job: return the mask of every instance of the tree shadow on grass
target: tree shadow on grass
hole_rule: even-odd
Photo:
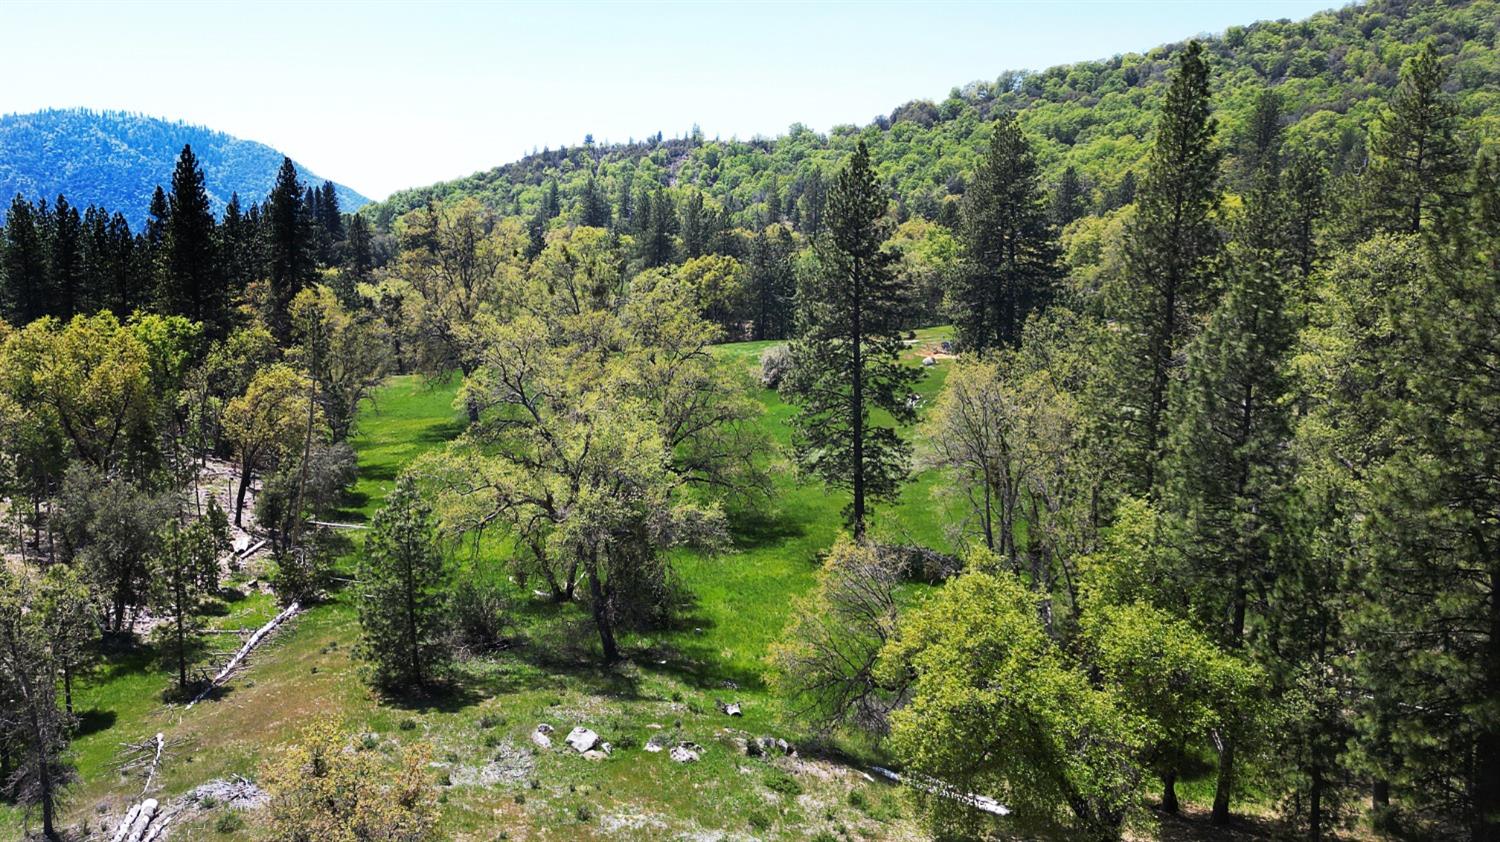
[[[381,694],[383,703],[395,709],[426,714],[437,712],[450,714],[459,712],[482,701],[486,696],[469,683],[460,679],[450,679],[424,687],[414,687],[384,690]]]
[[[761,509],[746,509],[729,512],[729,528],[735,548],[742,551],[758,549],[779,544],[804,536],[806,532],[806,519],[790,515],[780,506]]]
[[[418,435],[414,437],[414,441],[431,444],[444,443],[455,439],[467,429],[467,422],[457,419],[451,419],[443,422],[428,425]]]
[[[77,714],[77,724],[74,734],[74,738],[86,736],[106,730],[114,726],[118,718],[116,712],[112,710],[101,710],[96,707]]]

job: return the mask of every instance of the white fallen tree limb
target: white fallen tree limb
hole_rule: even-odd
[[[254,633],[225,665],[186,707],[190,708],[223,683],[243,661],[253,648],[280,625],[300,610],[300,603],[293,602]]]
[[[941,781],[924,776],[912,775],[903,775],[887,768],[873,765],[872,771],[896,783],[904,783],[915,788],[950,799],[978,810],[998,816],[1008,816],[1011,811],[991,797],[973,793],[963,792]]]
[[[310,524],[336,529],[365,530],[371,528],[367,525],[350,523],[332,522],[308,519],[306,522]]]
[[[160,765],[162,754],[165,747],[165,741],[162,733],[158,732],[154,738],[155,746],[153,757],[147,773],[146,779],[143,788],[143,794],[149,791]]]

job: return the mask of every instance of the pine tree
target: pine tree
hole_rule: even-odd
[[[358,570],[359,616],[361,631],[360,654],[371,662],[376,684],[387,689],[430,686],[446,661],[442,619],[443,593],[450,584],[449,574],[438,545],[430,507],[422,500],[411,477],[402,476],[377,515]]]
[[[50,312],[64,320],[84,311],[83,278],[83,229],[80,213],[60,194],[52,213],[48,253],[49,288],[52,296]]]
[[[154,255],[159,251],[165,240],[170,213],[170,205],[165,192],[159,184],[154,191],[149,205],[147,221],[143,233],[150,251]]]
[[[1017,346],[1027,317],[1046,305],[1059,278],[1058,247],[1048,220],[1036,162],[1014,116],[1006,113],[995,122],[988,150],[964,198],[961,234],[965,255],[965,266],[949,291],[946,304],[951,313],[960,347],[970,351]]]
[[[1318,227],[1326,213],[1326,173],[1320,161],[1310,153],[1303,152],[1292,156],[1283,173],[1283,193],[1289,205],[1286,219],[1288,226],[1288,245],[1300,284],[1296,302],[1305,306],[1313,274],[1319,263]]]
[[[544,214],[548,220],[557,217],[561,211],[561,207],[559,195],[559,188],[556,179],[550,179],[547,184],[542,205]]]
[[[1075,167],[1070,165],[1064,169],[1054,193],[1051,214],[1053,223],[1060,228],[1083,215],[1085,211],[1084,205],[1085,189]]]
[[[695,190],[689,196],[682,209],[680,226],[682,246],[682,258],[688,260],[702,256],[709,252],[709,244],[713,234],[712,225],[712,210],[705,207],[704,193]]]
[[[108,235],[110,243],[110,270],[106,305],[122,319],[145,305],[147,286],[147,268],[139,239],[131,233],[128,223],[123,214],[116,212],[109,218]]]
[[[642,232],[637,238],[636,248],[644,269],[665,266],[672,262],[674,251],[674,238],[677,228],[677,215],[671,196],[663,189],[658,187],[642,205],[644,219]]]
[[[207,336],[217,339],[229,333],[229,303],[226,297],[217,245],[217,232],[206,189],[203,172],[190,146],[184,145],[171,178],[170,213],[165,230],[161,285],[158,294],[158,305],[163,312],[177,314],[202,323]]]
[[[1500,632],[1500,488],[1494,481],[1500,445],[1500,346],[1494,326],[1500,317],[1500,158],[1490,151],[1479,160],[1472,185],[1472,202],[1435,219],[1424,266],[1407,296],[1385,295],[1379,304],[1392,335],[1377,350],[1389,376],[1360,402],[1380,401],[1386,408],[1381,457],[1367,477],[1368,509],[1357,522],[1365,531],[1368,609],[1359,617],[1364,679],[1375,707],[1366,714],[1365,740],[1384,775],[1409,809],[1441,827],[1460,821],[1474,841],[1500,839]]]
[[[809,238],[815,238],[822,233],[827,197],[827,188],[820,170],[813,168],[809,173],[803,185],[798,204],[799,230]]]
[[[293,298],[307,284],[312,282],[315,271],[315,242],[310,221],[303,203],[303,189],[291,160],[284,157],[276,182],[268,198],[265,215],[266,237],[269,254],[269,284],[266,319],[268,325],[281,344],[288,344],[290,340],[290,324],[288,309]]]
[[[1462,204],[1466,156],[1460,141],[1456,106],[1441,89],[1447,75],[1431,41],[1403,66],[1401,80],[1391,100],[1389,109],[1372,132],[1370,164],[1367,181],[1372,220],[1380,231],[1417,233],[1429,226],[1439,213]]]
[[[633,190],[634,176],[633,170],[625,170],[622,176],[618,181],[616,230],[631,230],[634,219],[634,194]]]
[[[321,188],[318,207],[319,211],[319,221],[323,228],[327,232],[330,242],[336,244],[342,241],[345,236],[343,218],[335,185],[330,181],[325,181]],[[330,253],[327,263],[333,265],[332,255]]]
[[[372,240],[369,226],[364,217],[358,214],[352,214],[349,220],[344,258],[344,267],[358,283],[369,282],[374,266],[374,257],[372,251]]]
[[[43,236],[34,207],[19,194],[13,200],[7,213],[4,231],[3,266],[0,266],[0,278],[5,284],[0,290],[0,314],[16,325],[25,325],[49,312],[51,301],[48,291],[47,261]]]
[[[108,213],[90,204],[83,213],[81,260],[83,309],[86,313],[108,308],[110,300],[105,291],[109,285],[110,275],[109,271],[111,246],[107,225]]]
[[[1162,477],[1168,510],[1177,518],[1184,580],[1189,586],[1194,608],[1205,628],[1216,631],[1220,643],[1230,649],[1243,649],[1251,597],[1269,588],[1273,544],[1282,531],[1291,470],[1287,458],[1290,435],[1288,364],[1295,331],[1288,310],[1286,282],[1293,276],[1292,260],[1285,249],[1285,202],[1279,188],[1275,134],[1267,140],[1235,249],[1228,287],[1201,335],[1189,346],[1186,376],[1174,401],[1174,425]],[[1226,824],[1235,771],[1236,738],[1225,734],[1220,741],[1219,774],[1212,815],[1215,824]]]
[[[794,313],[796,279],[793,261],[794,247],[791,236],[783,224],[771,225],[758,233],[752,244],[749,271],[750,284],[755,310],[753,331],[755,340],[782,339],[790,335]]]
[[[819,267],[798,293],[802,334],[791,346],[793,365],[784,387],[787,396],[800,407],[792,420],[793,442],[799,466],[834,487],[850,489],[853,498],[846,514],[856,540],[865,535],[868,500],[893,499],[906,477],[910,448],[894,426],[872,424],[871,411],[883,410],[898,424],[914,420],[914,410],[907,399],[922,370],[902,364],[899,327],[904,301],[892,266],[896,255],[882,247],[888,232],[883,220],[888,199],[876,179],[866,146],[862,141],[838,175],[828,197],[826,231],[815,244]]]
[[[769,226],[780,222],[783,216],[780,184],[774,172],[770,178],[765,191],[766,213],[763,225]]]
[[[1136,198],[1137,213],[1126,233],[1126,275],[1114,294],[1113,307],[1117,328],[1111,368],[1120,428],[1118,447],[1129,493],[1156,494],[1157,468],[1171,423],[1169,405],[1172,382],[1180,377],[1180,359],[1198,321],[1211,304],[1222,244],[1214,220],[1219,201],[1217,178],[1220,154],[1213,144],[1216,124],[1210,113],[1208,70],[1200,43],[1194,41],[1181,53],[1169,86],[1149,157],[1147,174]]]
[[[580,224],[591,227],[609,228],[611,220],[611,213],[608,201],[605,197],[594,173],[590,172],[585,182],[584,189],[579,201],[579,216]]]

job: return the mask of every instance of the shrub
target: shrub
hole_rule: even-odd
[[[465,578],[455,585],[448,599],[448,630],[453,650],[469,655],[481,655],[503,647],[510,624],[511,607],[508,598],[495,582]]]
[[[762,351],[759,358],[761,367],[760,382],[766,388],[777,389],[793,365],[789,347],[783,344],[769,347]]]
[[[803,788],[797,780],[785,771],[774,768],[767,771],[763,779],[763,783],[768,789],[788,797],[795,797],[803,794]]]
[[[432,838],[438,818],[437,798],[428,769],[430,753],[425,745],[414,745],[401,752],[395,770],[387,768],[384,758],[371,753],[347,751],[351,739],[328,722],[313,726],[294,744],[280,749],[262,765],[259,780],[271,797],[269,808],[269,839],[378,839],[404,842]]]
[[[238,812],[227,812],[220,815],[215,822],[214,827],[216,832],[225,834],[237,832],[244,827],[244,820]]]

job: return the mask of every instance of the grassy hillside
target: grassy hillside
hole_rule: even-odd
[[[272,638],[221,696],[188,710],[162,701],[173,679],[148,647],[115,657],[80,683],[75,697],[84,725],[72,748],[80,776],[67,797],[69,821],[105,825],[139,796],[140,780],[122,776],[116,768],[121,743],[145,740],[159,730],[180,742],[168,758],[159,799],[179,795],[206,781],[234,774],[252,775],[272,747],[294,739],[314,721],[328,717],[354,732],[371,734],[375,751],[419,740],[432,744],[444,790],[443,829],[446,837],[491,840],[501,828],[516,838],[584,838],[720,831],[790,839],[855,827],[864,838],[905,838],[916,832],[896,791],[866,779],[856,768],[871,759],[866,746],[843,744],[803,753],[843,760],[750,760],[733,738],[771,733],[804,744],[811,736],[763,685],[763,655],[786,621],[792,599],[810,587],[820,552],[833,542],[845,499],[782,471],[760,515],[735,523],[735,549],[714,558],[684,551],[677,559],[682,585],[696,601],[674,629],[623,638],[632,663],[610,672],[598,667],[597,641],[583,611],[542,602],[512,586],[515,646],[496,656],[466,663],[451,695],[414,702],[380,700],[367,689],[352,653],[358,626],[346,592],[308,611]],[[354,521],[372,517],[403,465],[460,433],[463,420],[452,404],[457,383],[431,384],[414,377],[395,377],[367,405],[355,440],[361,472],[345,516]],[[937,478],[926,473],[910,486],[899,504],[878,510],[877,530],[944,547],[929,491]],[[609,760],[596,765],[562,750],[532,756],[528,734],[541,721],[565,732],[577,724],[593,727],[619,748]],[[256,627],[277,610],[270,596],[246,587],[247,572],[232,579],[232,589],[252,594],[229,602],[214,626],[227,629]],[[655,724],[707,748],[701,763],[681,766],[642,749]],[[256,822],[224,835],[212,830],[225,807],[198,814],[175,838],[256,838]],[[462,558],[468,575],[505,577],[503,542],[489,538],[478,556]],[[764,422],[777,444],[787,444],[789,407],[772,391],[763,391]],[[721,346],[719,352],[753,366],[766,342]],[[941,362],[918,388],[925,397],[937,394],[950,363]],[[719,697],[744,702],[743,719],[725,718],[714,706]],[[9,808],[0,815],[0,834],[20,827],[23,816]],[[920,332],[924,343],[948,335],[944,329]]]
[[[953,89],[945,100],[908,102],[862,127],[842,125],[823,135],[798,123],[776,138],[732,139],[678,138],[550,150],[464,178],[396,193],[364,211],[383,225],[425,201],[475,196],[502,213],[530,213],[541,201],[547,181],[557,179],[565,210],[570,210],[594,170],[618,214],[620,193],[656,184],[699,188],[723,206],[733,223],[756,228],[773,190],[794,221],[797,201],[815,169],[825,176],[863,138],[894,196],[910,213],[939,219],[944,205],[961,195],[996,112],[1017,111],[1051,182],[1070,166],[1083,178],[1088,209],[1118,205],[1118,190],[1127,173],[1139,174],[1169,66],[1183,42],[1142,51],[1035,72],[1012,71]],[[1240,144],[1258,89],[1270,85],[1282,94],[1290,123],[1289,145],[1320,150],[1336,173],[1363,166],[1365,131],[1395,86],[1402,63],[1427,39],[1439,45],[1462,113],[1477,136],[1500,137],[1500,53],[1496,52],[1500,7],[1494,0],[1376,0],[1318,14],[1300,22],[1268,21],[1230,29],[1206,42],[1214,75],[1221,139],[1233,149]]]

